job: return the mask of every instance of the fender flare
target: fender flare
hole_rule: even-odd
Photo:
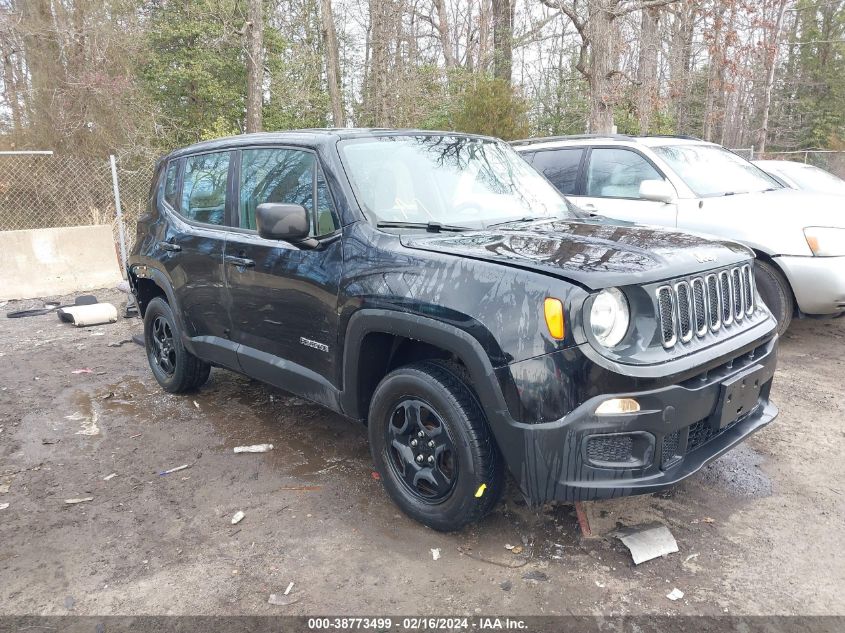
[[[342,406],[346,414],[355,419],[365,419],[368,412],[359,410],[358,395],[358,369],[362,342],[369,333],[380,333],[399,336],[433,345],[450,352],[462,361],[469,372],[476,393],[489,422],[493,423],[500,414],[508,410],[491,362],[480,342],[469,333],[454,326],[429,317],[386,309],[362,308],[352,315],[347,326],[344,345]]]
[[[138,279],[148,279],[163,291],[178,323],[181,331],[181,338],[183,343],[193,354],[193,347],[190,340],[186,333],[187,331],[182,313],[170,280],[165,272],[155,267],[142,265],[132,265],[129,270],[132,276]],[[139,275],[139,269],[143,269],[143,273]]]

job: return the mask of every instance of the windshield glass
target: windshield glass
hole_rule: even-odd
[[[508,146],[500,141],[458,136],[432,135],[403,136],[388,135],[341,141],[339,147],[341,157],[359,203],[380,222],[429,223],[471,228],[483,228],[491,225],[525,218],[576,217],[578,213],[555,188]]]
[[[785,176],[791,179],[797,184],[799,188],[810,191],[824,193],[845,194],[845,181],[830,173],[822,169],[810,165],[796,164],[781,168]]]
[[[754,192],[759,192],[782,187],[778,182],[759,168],[726,149],[711,145],[668,145],[653,147],[654,152],[664,160],[698,197],[709,197]]]

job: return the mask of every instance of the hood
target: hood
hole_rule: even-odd
[[[614,286],[649,283],[696,273],[749,260],[753,255],[747,248],[732,242],[716,241],[690,234],[660,228],[623,224],[596,218],[591,219],[545,222],[454,234],[418,235],[405,234],[401,238],[402,244],[409,248],[449,254],[516,266],[568,279],[593,290]]]

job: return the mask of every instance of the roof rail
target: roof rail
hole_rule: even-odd
[[[650,138],[674,138],[686,140],[702,141],[703,140],[695,136],[687,135],[651,134],[638,136],[621,134],[581,134],[577,135],[556,135],[511,141],[510,144],[515,146],[554,141],[600,139],[622,140],[635,141],[639,139]]]
[[[512,145],[522,145],[542,142],[564,140],[604,139],[632,140],[636,137],[620,134],[580,134],[578,135],[558,135],[517,140],[509,142]]]

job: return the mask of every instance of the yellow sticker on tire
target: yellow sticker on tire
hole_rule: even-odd
[[[486,483],[484,483],[480,485],[475,494],[475,498],[481,498],[484,493],[486,489]]]

